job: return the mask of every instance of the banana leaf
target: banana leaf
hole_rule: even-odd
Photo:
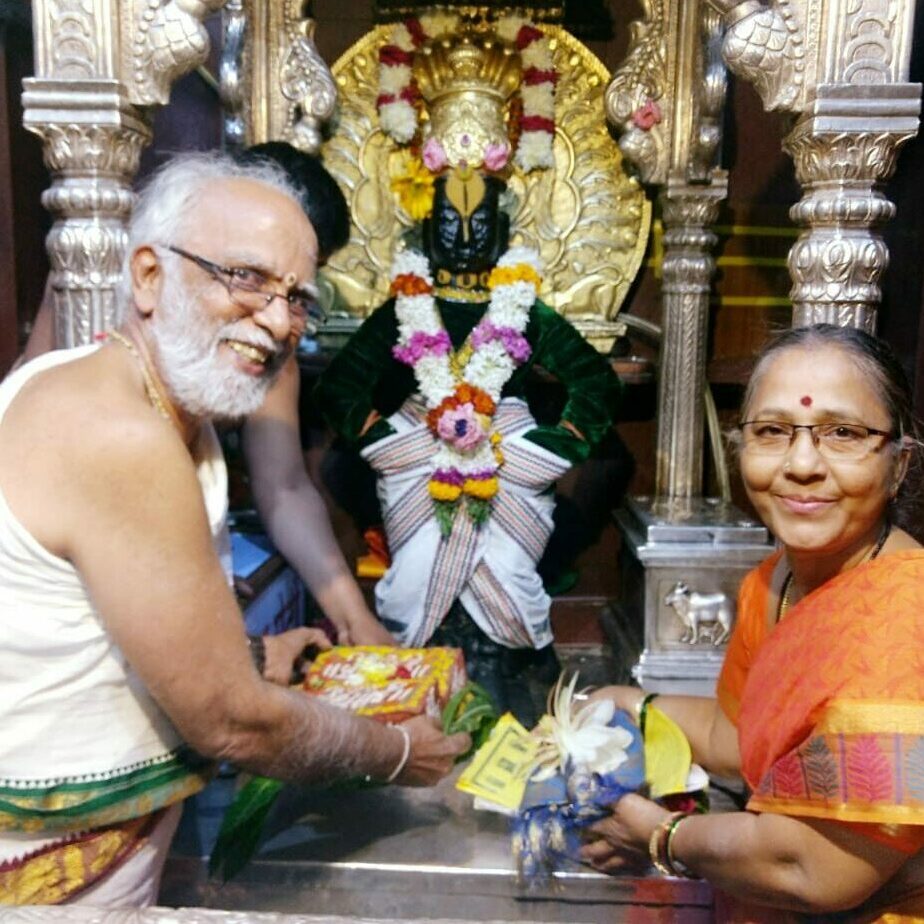
[[[259,844],[267,817],[285,783],[259,775],[251,778],[239,791],[225,813],[217,839],[209,860],[209,875],[220,875],[225,882],[234,877],[253,857]],[[442,726],[445,734],[467,731],[472,737],[474,747],[456,760],[464,760],[485,741],[499,718],[488,693],[476,683],[469,682],[448,701],[442,713]],[[369,787],[366,779],[347,780],[335,785],[338,791],[347,791]]]

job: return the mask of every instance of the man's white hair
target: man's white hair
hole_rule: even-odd
[[[119,290],[119,301],[125,310],[131,306],[131,283],[130,258],[138,247],[145,245],[162,246],[181,245],[184,231],[196,221],[196,211],[208,186],[218,181],[242,178],[262,183],[286,195],[301,209],[299,194],[283,169],[267,160],[246,164],[239,163],[227,155],[211,152],[180,154],[161,167],[151,177],[137,197],[128,228],[128,238]]]

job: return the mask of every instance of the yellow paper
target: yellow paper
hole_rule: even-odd
[[[460,790],[491,801],[511,810],[517,809],[522,801],[528,774],[536,755],[539,742],[508,712],[501,717],[488,739],[475,755],[471,763],[460,776],[455,786]]]
[[[664,713],[650,704],[646,711],[644,742],[646,780],[649,785],[652,798],[659,798],[666,795],[685,791],[692,760],[691,750],[688,741],[680,728]]]

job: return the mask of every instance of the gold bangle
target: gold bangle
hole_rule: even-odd
[[[670,875],[681,878],[693,879],[698,878],[687,865],[673,856],[673,840],[681,822],[690,816],[683,812],[679,817],[675,817],[671,822],[669,826],[666,838],[665,852],[664,856],[665,864],[671,872]]]
[[[661,875],[670,877],[677,875],[671,869],[667,861],[666,844],[669,833],[675,823],[683,817],[684,813],[678,812],[672,814],[653,829],[649,841],[649,855],[652,864]]]

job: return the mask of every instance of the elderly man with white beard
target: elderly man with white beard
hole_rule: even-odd
[[[215,550],[226,510],[226,473],[211,421],[238,418],[257,409],[299,336],[315,294],[317,238],[285,176],[270,165],[246,166],[212,155],[180,158],[165,167],[141,194],[131,221],[125,281],[125,323],[102,344],[45,354],[15,371],[0,386],[0,726],[0,903],[54,903],[77,901],[103,906],[143,905],[153,901],[182,800],[207,782],[210,762],[222,758],[250,771],[300,783],[363,775],[415,786],[435,783],[469,745],[468,735],[444,737],[425,717],[392,728],[350,715],[304,695],[264,681],[252,666],[241,616]]]

